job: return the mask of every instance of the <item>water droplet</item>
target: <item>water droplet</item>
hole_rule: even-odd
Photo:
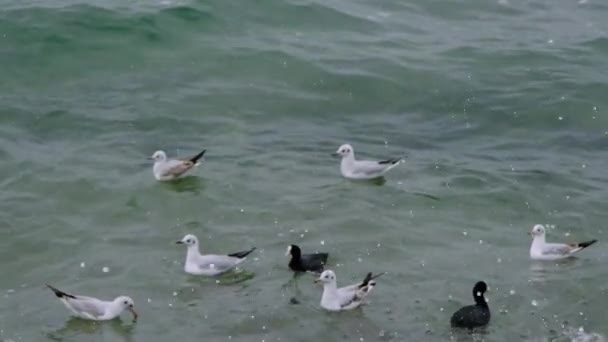
[[[558,116],[558,120],[562,121],[563,119],[563,117],[562,116]]]
[[[173,292],[173,295],[174,297],[178,295],[178,293],[177,292]]]
[[[300,234],[300,237],[303,238],[304,238],[305,235],[304,234]]]
[[[324,240],[321,240],[320,243],[322,245],[324,245],[325,244]]]
[[[147,298],[147,302],[150,303],[151,301],[151,299],[149,298]]]
[[[497,258],[497,263],[502,263],[502,259],[501,258]]]
[[[538,304],[539,303],[535,300],[532,300],[531,303],[531,305],[536,307]]]
[[[109,267],[103,267],[102,270],[102,272],[107,273],[110,271]]]
[[[86,265],[85,262],[81,262],[80,265],[81,268],[85,268]]]
[[[358,260],[358,262],[362,263],[360,262],[362,262],[362,258],[359,257]]]
[[[171,303],[169,303],[168,306],[171,307],[174,305]]]
[[[462,235],[463,234],[465,236],[469,235],[468,234],[468,232],[467,231],[463,231]]]
[[[240,211],[242,214],[244,211],[244,209],[241,208]]]
[[[479,244],[483,244],[483,240],[480,239],[479,242]]]
[[[547,43],[552,44],[554,43],[554,40],[553,39],[549,39],[547,42]]]
[[[255,316],[253,315],[249,317],[252,319],[255,319]]]
[[[586,164],[582,164],[581,168],[582,166],[582,168],[586,168],[587,165]]]
[[[444,310],[444,309],[442,306],[440,309],[440,312],[443,312]]]
[[[509,293],[511,294],[509,295],[513,295],[517,292],[513,289],[511,289]]]

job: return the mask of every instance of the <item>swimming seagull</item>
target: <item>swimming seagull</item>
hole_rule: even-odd
[[[329,254],[327,253],[321,253],[303,254],[299,246],[291,244],[287,247],[286,256],[292,255],[290,261],[288,265],[290,269],[296,272],[305,272],[309,271],[314,272],[322,272],[325,265],[327,261]]]
[[[200,164],[199,160],[207,150],[204,150],[198,154],[188,159],[172,159],[168,160],[165,152],[160,150],[154,153],[150,158],[150,159],[154,160],[153,171],[155,178],[159,181],[166,181],[175,179],[184,174],[195,166]]]
[[[62,291],[47,284],[47,285],[70,311],[79,317],[85,319],[98,321],[111,320],[120,316],[123,311],[127,310],[131,312],[133,316],[133,320],[136,321],[138,316],[134,308],[134,302],[130,297],[122,296],[116,298],[112,301],[104,301],[96,298],[77,295],[72,295]]]
[[[348,286],[340,288],[337,287],[336,276],[334,272],[330,270],[326,270],[321,274],[319,278],[315,280],[315,283],[322,283],[324,288],[320,305],[325,309],[331,311],[337,311],[350,310],[358,307],[362,305],[363,301],[376,285],[376,281],[373,280],[385,273],[378,274],[374,276],[371,272],[367,274],[362,282]]]
[[[487,325],[490,321],[491,315],[489,307],[484,297],[484,294],[487,290],[486,282],[480,281],[475,284],[472,292],[476,304],[463,307],[454,313],[451,318],[450,323],[452,327],[473,329]]]
[[[570,244],[556,243],[546,243],[545,238],[545,229],[543,225],[539,224],[535,225],[530,233],[533,239],[530,249],[530,258],[536,260],[557,260],[570,257],[575,253],[597,242],[596,239],[588,241]]]
[[[184,244],[188,246],[187,255],[184,267],[185,272],[191,274],[196,275],[215,276],[230,270],[237,265],[246,260],[246,257],[256,249],[256,247],[251,248],[250,250],[238,252],[226,255],[201,255],[199,251],[199,245],[197,237],[189,233],[180,240],[175,243],[180,244]]]
[[[336,152],[331,155],[336,156],[341,156],[342,160],[340,166],[341,173],[343,177],[351,179],[373,179],[381,177],[387,172],[399,164],[404,158],[397,158],[379,161],[356,160],[353,148],[350,144],[341,145]]]

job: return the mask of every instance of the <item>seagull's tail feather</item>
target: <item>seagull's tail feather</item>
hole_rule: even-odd
[[[201,157],[205,154],[206,150],[206,149],[204,150],[198,154],[189,159],[192,163],[196,164]]]
[[[237,258],[242,259],[246,257],[250,254],[255,250],[256,250],[256,247],[254,247],[250,249],[251,250],[236,252],[237,253],[228,254],[228,256]]]
[[[50,288],[55,294],[58,298],[65,298],[65,297],[69,298],[76,299],[76,297],[67,293],[64,292],[48,284],[45,285]]]
[[[578,247],[580,247],[582,249],[586,248],[590,246],[598,241],[597,239],[594,239],[592,240],[578,243]]]

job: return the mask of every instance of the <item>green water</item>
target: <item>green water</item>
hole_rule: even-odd
[[[599,341],[608,334],[605,315],[608,295],[606,241],[608,170],[608,5],[605,1],[525,0],[424,0],[234,1],[0,0],[0,338],[4,341],[292,341]],[[307,274],[293,282],[283,251],[292,242],[308,250],[327,250],[340,285],[355,281],[369,271],[386,272],[363,310],[330,315],[319,308],[321,290]],[[109,298],[125,294],[133,297],[141,319],[134,325],[128,319],[100,324],[74,319],[43,284],[49,283],[70,292]],[[199,235],[203,252],[231,252],[255,246],[259,249],[234,273],[215,279],[190,277],[183,273],[184,249],[172,243],[187,233]],[[380,158],[408,154],[407,162],[389,173],[385,183],[350,182],[340,178],[338,161],[328,155],[348,141],[361,157]],[[530,262],[528,232],[535,223],[550,224],[549,239],[574,241],[596,238],[601,241],[570,261],[557,264]],[[472,302],[471,287],[478,279],[489,283],[488,299],[494,317],[483,334],[451,333],[448,322],[453,310]],[[191,176],[170,184],[156,183],[146,158],[159,148],[174,156],[187,156],[207,148],[206,161]]]

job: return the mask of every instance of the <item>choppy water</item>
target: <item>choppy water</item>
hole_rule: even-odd
[[[454,340],[519,341],[601,341],[608,333],[605,316],[607,299],[606,213],[608,153],[608,5],[605,1],[525,0],[424,0],[234,1],[0,0],[0,338],[6,341],[226,341],[437,341]],[[341,284],[354,281],[369,271],[387,271],[364,310],[335,315],[319,310],[320,291],[306,275],[293,284],[283,254],[288,243],[329,251]],[[48,282],[68,291],[105,297],[128,294],[135,299],[141,320],[96,324],[73,319],[43,284]],[[259,251],[243,265],[243,272],[216,279],[198,279],[182,273],[185,251],[172,243],[187,232],[199,235],[205,252],[228,252],[255,245]],[[407,153],[408,163],[390,172],[384,184],[349,182],[340,178],[337,162],[328,155],[344,142],[352,142],[359,156],[380,158]],[[528,231],[534,223],[550,224],[549,238],[567,240],[598,238],[600,242],[573,260],[559,264],[533,263],[528,259]],[[452,311],[471,302],[471,286],[481,278],[490,284],[491,326],[481,335],[451,334],[448,323]],[[191,176],[173,184],[155,183],[145,158],[159,147],[182,157],[208,148],[207,162]]]

